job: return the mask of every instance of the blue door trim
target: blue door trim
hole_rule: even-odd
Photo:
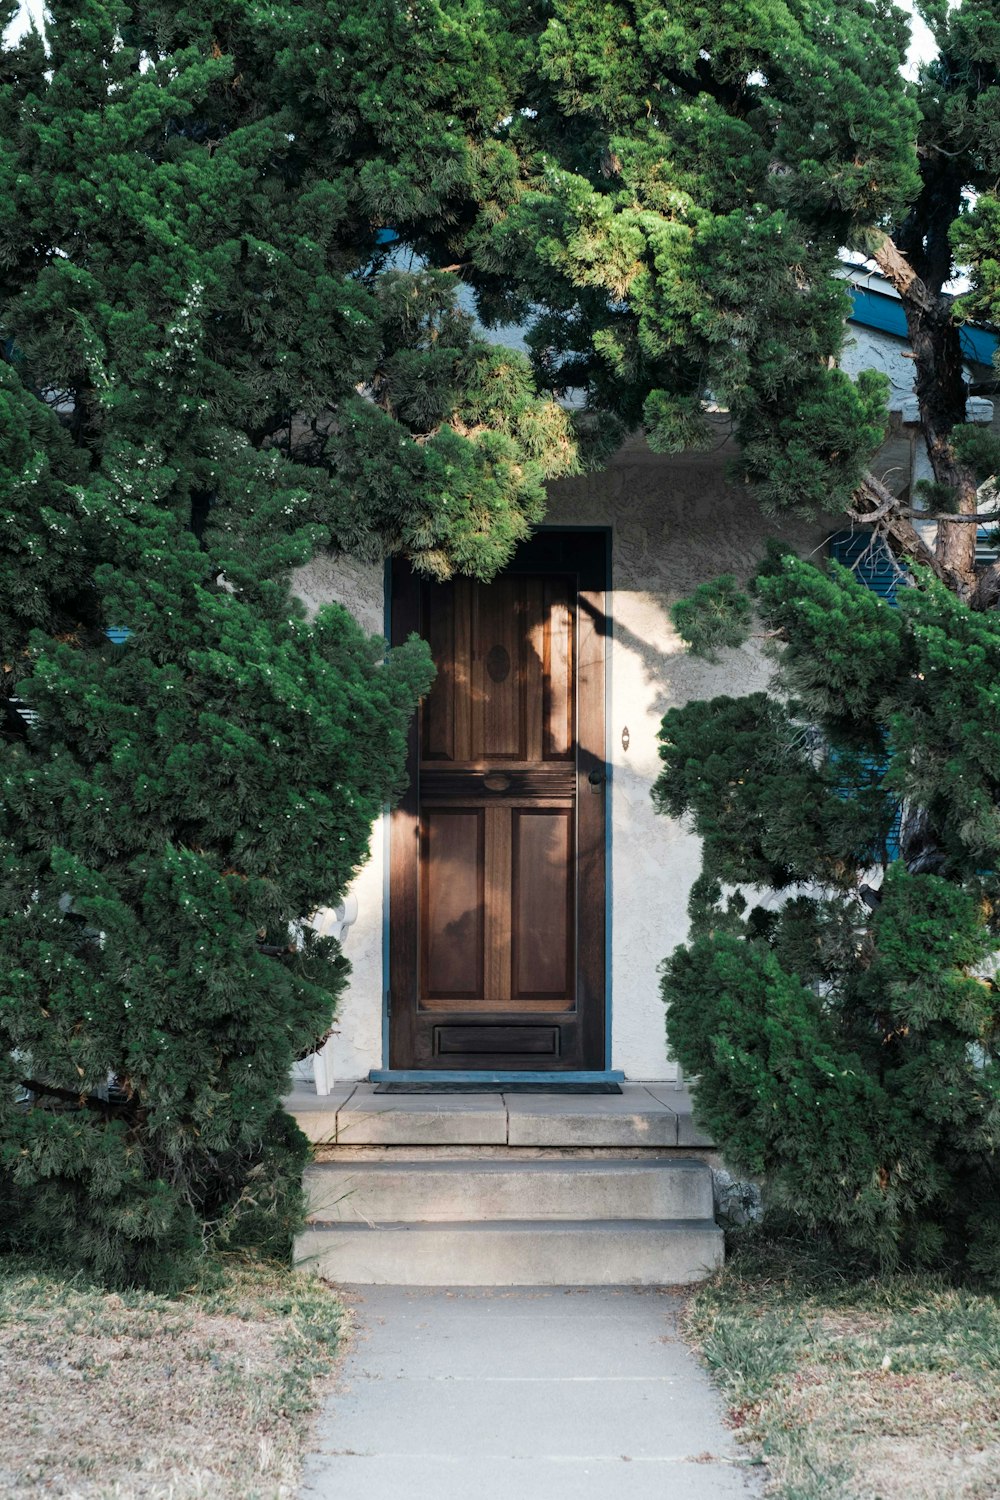
[[[610,1069],[599,1071],[550,1072],[534,1070],[519,1071],[471,1070],[372,1069],[368,1074],[371,1083],[391,1083],[443,1085],[460,1083],[509,1084],[537,1083],[547,1089],[565,1085],[620,1083],[625,1082],[623,1070]]]

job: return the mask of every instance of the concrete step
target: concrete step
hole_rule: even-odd
[[[702,1220],[524,1221],[383,1224],[379,1227],[356,1224],[310,1226],[296,1243],[296,1262],[339,1283],[421,1286],[530,1286],[675,1285],[701,1281],[723,1262],[723,1234],[710,1217]]]
[[[694,1126],[688,1092],[670,1085],[625,1083],[621,1095],[524,1094],[516,1093],[379,1095],[369,1083],[341,1085],[325,1097],[300,1086],[285,1102],[311,1142],[318,1146],[508,1146],[518,1148],[624,1149],[709,1148],[713,1143]]]
[[[311,1221],[330,1222],[577,1220],[671,1220],[712,1218],[713,1206],[711,1172],[705,1164],[694,1160],[516,1160],[467,1159],[393,1162],[332,1161],[306,1169],[305,1177]]]

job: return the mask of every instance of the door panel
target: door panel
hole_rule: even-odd
[[[438,672],[410,736],[410,787],[392,821],[390,865],[390,1067],[591,1069],[604,1067],[605,792],[604,657],[605,537],[600,533],[542,533],[519,551],[511,569],[488,586],[466,578],[443,584],[420,583],[405,566],[394,569],[392,634],[395,642],[417,629],[429,642]]]
[[[483,947],[485,900],[484,864],[486,811],[482,809],[430,808],[423,817],[422,879],[423,917],[421,927],[424,965],[423,993],[427,998],[474,999],[483,996]]]
[[[518,998],[561,998],[571,1005],[574,991],[572,970],[573,906],[572,814],[570,809],[517,808],[512,810],[512,859],[511,863],[513,995]]]
[[[543,755],[546,760],[574,758],[575,677],[573,647],[575,631],[569,579],[552,579],[545,582],[543,603],[544,621],[542,630],[543,650]]]
[[[472,583],[461,594],[471,593],[472,699],[472,741],[469,759],[476,761],[526,760],[528,754],[525,715],[525,671],[527,655],[523,581],[515,577],[501,577],[488,586]],[[430,607],[449,608],[440,586],[424,591]]]

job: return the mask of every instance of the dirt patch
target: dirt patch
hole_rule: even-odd
[[[4,1420],[0,1427],[0,1494],[13,1500],[42,1496],[126,1500],[274,1499],[294,1495],[307,1419],[319,1396],[319,1383],[333,1366],[343,1313],[329,1289],[316,1278],[277,1271],[228,1268],[218,1288],[173,1300],[140,1294],[113,1295],[44,1279],[16,1269],[0,1279],[0,1381],[4,1390]]]

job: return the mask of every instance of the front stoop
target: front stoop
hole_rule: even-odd
[[[375,1095],[369,1085],[356,1085],[325,1098],[303,1091],[288,1100],[288,1107],[314,1143],[317,1161],[306,1173],[309,1225],[296,1244],[296,1260],[341,1283],[436,1286],[666,1285],[701,1280],[722,1263],[723,1237],[713,1219],[710,1164],[684,1154],[711,1146],[692,1126],[687,1096],[676,1088],[627,1084],[622,1095]]]

